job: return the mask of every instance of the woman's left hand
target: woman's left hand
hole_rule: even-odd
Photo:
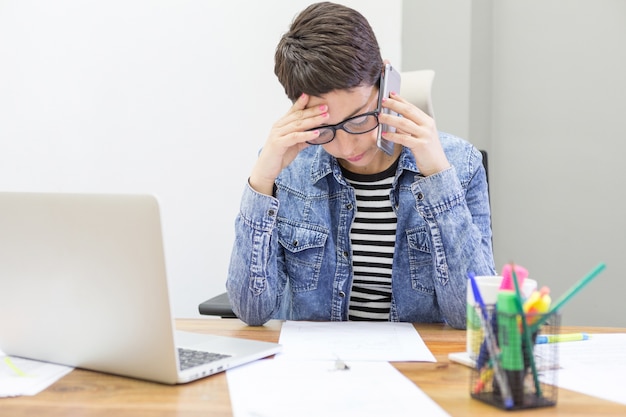
[[[389,98],[383,101],[382,107],[389,109],[401,115],[401,117],[382,113],[378,116],[381,124],[387,124],[396,128],[396,133],[386,132],[382,134],[384,138],[410,149],[415,157],[416,163],[422,175],[429,176],[449,168],[450,164],[442,148],[435,122],[432,118],[417,107],[404,99],[393,91]]]

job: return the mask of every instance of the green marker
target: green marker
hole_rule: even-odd
[[[518,310],[516,302],[517,295],[513,292],[508,290],[502,290],[498,293],[496,306],[498,323],[498,337],[501,353],[501,363],[507,377],[515,405],[519,405],[523,403],[524,391],[524,358],[522,350],[522,336],[518,327]]]

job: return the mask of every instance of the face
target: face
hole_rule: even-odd
[[[394,158],[389,156],[377,147],[376,142],[378,128],[363,134],[351,134],[340,129],[336,131],[335,138],[329,143],[322,145],[326,152],[337,158],[340,164],[351,172],[368,174],[381,172],[390,166]],[[376,109],[378,98],[378,88],[374,86],[362,86],[347,90],[336,90],[319,97],[311,97],[308,105],[312,107],[324,104],[328,106],[329,119],[327,125],[333,125],[341,122],[351,117],[372,111]]]

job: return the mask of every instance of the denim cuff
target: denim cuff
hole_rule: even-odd
[[[463,201],[464,192],[456,172],[456,168],[453,166],[431,176],[419,178],[412,186],[413,192],[415,196],[418,206],[436,215],[449,210]]]
[[[247,183],[245,187],[240,206],[240,215],[246,223],[255,229],[266,231],[271,231],[275,227],[279,206],[279,201],[277,198],[260,193],[256,191]]]

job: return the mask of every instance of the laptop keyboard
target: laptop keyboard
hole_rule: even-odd
[[[183,370],[197,366],[206,364],[221,359],[226,358],[231,356],[229,355],[209,352],[183,348],[178,348],[180,367],[181,370]]]

